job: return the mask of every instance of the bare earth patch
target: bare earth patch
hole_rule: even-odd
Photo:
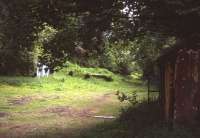
[[[9,103],[12,105],[24,105],[29,103],[34,99],[32,97],[28,96],[24,97],[21,97],[9,100]]]
[[[4,112],[0,112],[0,118],[2,118],[8,116],[8,113]]]
[[[60,116],[71,117],[92,117],[98,112],[98,108],[100,108],[100,104],[101,105],[108,101],[110,97],[114,95],[112,94],[108,93],[110,94],[104,94],[104,95],[97,98],[95,98],[94,103],[93,105],[87,108],[77,109],[76,109],[72,107],[66,106],[62,106],[49,108],[42,112],[45,113],[52,113],[56,114]]]
[[[0,133],[0,138],[11,138],[18,137],[16,138],[20,137],[19,138],[24,136],[28,133],[33,131],[38,128],[38,126],[31,124],[14,124],[4,123],[0,123],[0,127],[5,128],[3,129],[9,130],[9,133]]]
[[[35,100],[42,100],[43,101],[51,99],[58,99],[61,97],[57,96],[53,96],[55,95],[51,96],[29,96],[19,97],[14,99],[10,99],[9,102],[11,105],[20,106],[21,105],[25,105]]]
[[[93,114],[92,110],[88,108],[89,109],[76,109],[71,107],[65,106],[67,107],[61,106],[59,107],[55,107],[46,109],[43,113],[52,113],[56,114],[60,116],[73,117],[89,117]]]
[[[106,101],[110,98],[112,98],[110,97],[114,95],[110,93],[106,93],[108,94],[104,94],[104,95],[99,97],[95,99],[95,102],[98,103],[98,104]]]
[[[6,134],[0,134],[0,138],[6,138]]]
[[[10,137],[14,137],[12,136],[16,137],[20,137],[24,136],[28,133],[32,132],[39,128],[38,126],[31,124],[21,124],[19,125],[13,125],[9,126],[10,133],[8,134],[8,138]]]
[[[114,94],[113,94],[110,93],[99,96],[95,96],[93,100],[89,106],[84,108],[76,108],[68,106],[60,106],[47,108],[39,111],[39,112],[41,116],[46,115],[52,114],[57,115],[61,117],[72,118],[76,118],[80,120],[80,121],[85,119],[86,118],[106,119],[109,118],[109,119],[112,118],[110,117],[115,118],[111,116],[96,116],[99,111],[102,107],[103,105],[109,102],[113,99]],[[26,136],[26,135],[35,131],[39,130],[41,126],[38,125],[40,124],[35,124],[29,123],[31,124],[0,124],[0,127],[4,128],[8,130],[5,135],[2,134],[0,134],[0,138],[1,138],[1,135],[4,137],[2,138],[19,137]],[[58,99],[61,97],[57,96],[23,96],[25,97],[21,97],[9,100],[10,104],[15,105],[24,105],[29,103],[33,101],[34,100]],[[4,117],[8,115],[7,113],[1,112],[0,113],[0,117]],[[21,115],[22,115],[22,113],[18,114]],[[26,114],[28,113],[26,112],[25,112]]]

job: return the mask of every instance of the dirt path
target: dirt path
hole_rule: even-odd
[[[8,113],[4,112],[0,112],[0,118],[2,118],[8,116]]]
[[[78,122],[86,122],[86,123],[91,120],[90,118],[95,119],[93,118],[99,111],[104,105],[109,103],[110,102],[111,102],[115,95],[110,93],[109,93],[96,97],[93,98],[95,99],[91,101],[91,105],[90,105],[87,107],[77,109],[69,106],[62,106],[52,107],[44,109],[38,113],[40,118],[47,116],[54,115],[57,117],[58,115],[58,119],[59,119],[60,116],[62,120],[64,118],[69,119],[76,120],[75,123]],[[12,138],[25,136],[28,134],[38,130],[43,129],[44,128],[41,128],[40,124],[29,123],[27,124],[12,124],[0,123],[0,127],[7,131],[3,132],[0,131],[0,138],[7,138],[14,137]],[[8,101],[12,104],[18,106],[27,104],[32,101],[38,99],[34,97],[22,97],[17,99],[12,100]],[[0,112],[0,118],[8,116],[8,114],[4,112]],[[17,115],[24,116],[25,116],[29,114],[30,113],[25,112],[24,113],[20,113]],[[59,125],[60,120],[58,120],[58,123],[56,126],[60,126]],[[63,128],[62,123],[60,123],[61,126],[59,127]]]
[[[109,101],[112,97],[113,96],[115,95],[113,94],[107,93],[109,94],[103,94],[105,95],[95,98],[94,99],[94,100],[91,105],[90,105],[86,108],[77,109],[72,107],[66,106],[60,106],[46,109],[43,111],[41,112],[45,114],[52,113],[56,114],[60,116],[71,117],[93,117],[98,111],[101,107],[103,105],[108,102],[109,102]]]

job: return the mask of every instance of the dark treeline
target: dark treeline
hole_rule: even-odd
[[[87,66],[98,65],[123,74],[128,74],[136,63],[144,73],[148,73],[150,68],[158,56],[160,52],[164,47],[168,47],[174,44],[176,40],[196,41],[198,44],[200,29],[200,3],[196,0],[108,0],[21,0],[0,0],[0,74],[7,75],[32,75],[35,71],[35,66],[38,61],[47,63],[53,71],[68,60],[72,60]],[[81,55],[75,51],[75,47],[80,47],[87,51],[87,54]]]

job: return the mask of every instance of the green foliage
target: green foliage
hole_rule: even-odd
[[[46,24],[59,28],[63,25],[63,22],[66,22],[65,16],[67,11],[60,13],[62,8],[56,6],[63,6],[70,5],[70,2],[56,4],[56,1],[51,1],[47,0],[43,1],[32,0],[34,1],[26,0],[20,0],[6,1],[2,0],[9,14],[6,14],[6,20],[3,26],[1,26],[0,33],[3,37],[3,46],[1,46],[1,53],[0,59],[1,63],[0,67],[3,69],[0,72],[1,74],[5,74],[16,75],[16,74],[23,75],[32,75],[35,69],[35,63],[38,59],[42,52],[42,48],[41,43],[45,41],[50,41],[56,32],[50,27]],[[6,68],[10,68],[10,70],[6,71]],[[28,63],[26,62],[32,60],[32,61]],[[25,67],[20,67],[23,65]],[[25,57],[21,56],[26,55]],[[0,15],[1,17],[1,12]],[[61,22],[62,19],[62,24]],[[48,54],[49,57],[49,53]]]
[[[3,35],[3,47],[0,49],[2,54],[1,54],[0,58],[1,66],[0,64],[1,71],[0,69],[0,74],[15,75],[33,75],[34,69],[34,55],[33,50],[34,48],[33,43],[36,38],[35,34],[38,30],[38,28],[42,24],[40,23],[38,15],[36,11],[39,5],[34,1],[25,1],[23,0],[19,1],[15,0],[11,1],[3,1],[5,0],[1,1],[4,3],[7,9],[9,14],[8,13],[6,17],[7,19],[2,27],[1,31],[0,31]]]
[[[140,6],[138,6],[138,10],[140,10],[140,14],[139,19],[140,19],[145,30],[149,30],[153,32],[158,32],[172,36],[175,36],[179,38],[186,39],[190,39],[194,40],[196,36],[197,37],[198,37],[200,28],[199,25],[200,21],[198,19],[198,21],[196,20],[200,17],[199,10],[200,12],[199,6],[199,2],[194,0],[187,1],[185,0],[173,0],[175,1],[167,0],[162,0],[164,1],[156,0],[141,0],[139,1],[137,0]]]
[[[26,49],[19,51],[9,49],[5,49],[0,52],[2,52],[0,56],[1,67],[0,74],[7,75],[33,75],[34,73],[34,52],[29,51]]]
[[[174,37],[165,38],[164,39],[162,35],[158,35],[147,33],[147,34],[136,38],[134,42],[135,42],[133,54],[134,54],[134,58],[136,62],[139,67],[143,72],[143,77],[145,78],[149,76],[154,76],[154,77],[158,75],[157,64],[156,60],[157,60],[161,53],[161,52],[164,48],[173,46],[175,43],[176,42]]]
[[[121,102],[127,101],[131,103],[133,107],[134,106],[138,103],[137,99],[138,100],[137,96],[137,92],[135,91],[131,93],[133,94],[129,95],[128,95],[123,92],[121,92],[117,91],[116,94],[118,97],[118,98],[120,101]]]
[[[77,23],[77,22],[76,18],[70,17],[68,17],[65,19],[67,23],[64,29],[61,30],[57,30],[49,26],[47,24],[45,29],[40,33],[40,37],[39,42],[41,42],[42,46],[43,53],[40,57],[40,61],[43,62],[47,63],[49,67],[53,70],[55,70],[58,66],[62,66],[68,59],[73,57],[75,52],[74,51],[74,50],[77,45],[78,38],[77,37],[77,28],[72,25]]]
[[[124,41],[120,40],[113,42],[108,38],[106,42],[105,49],[103,54],[100,58],[100,66],[102,66],[109,69],[114,72],[117,72],[124,75],[130,75],[132,71],[133,72],[143,73],[145,77],[151,74],[153,76],[155,72],[156,62],[157,58],[159,57],[162,50],[167,47],[171,47],[175,42],[175,39],[172,37],[167,38],[163,38],[162,35],[157,35],[149,33],[147,33],[147,34],[136,37],[134,41],[128,40]]]
[[[8,49],[14,53],[15,53],[15,50],[23,52],[24,47],[29,52],[34,52],[32,64],[29,69],[29,73],[34,71],[34,65],[37,60],[38,56],[43,55],[44,62],[48,62],[48,63],[52,69],[63,64],[66,60],[67,56],[74,56],[73,50],[76,45],[82,42],[84,48],[91,49],[89,50],[95,49],[98,51],[102,51],[103,41],[102,33],[109,28],[112,21],[112,14],[121,14],[120,10],[123,9],[124,6],[122,1],[88,1],[87,2],[80,0],[76,1],[50,0],[37,1],[39,0],[29,1],[23,0],[19,1],[15,0],[11,1],[7,1],[3,0],[4,5],[6,5],[9,13],[5,24],[1,29],[1,33],[5,38],[3,43],[6,50]],[[15,55],[9,54],[4,55],[1,59],[15,59]],[[53,27],[60,32],[54,34],[50,33],[56,33],[52,29]],[[19,74],[26,72],[21,69],[17,69],[20,70]],[[16,74],[15,70],[12,70],[13,74]],[[8,66],[6,63],[5,67],[10,66],[11,62]],[[16,55],[17,57],[22,55]],[[47,27],[52,26],[52,28]],[[3,63],[7,61],[2,61]],[[23,61],[20,62],[23,64]]]
[[[89,50],[92,54],[95,50],[96,53],[102,55],[102,52],[105,52],[99,65],[107,67],[111,70],[119,72],[123,74],[129,74],[136,63],[143,71],[148,74],[147,70],[155,60],[158,57],[161,47],[168,38],[165,36],[162,40],[158,36],[154,36],[152,41],[152,36],[146,35],[142,36],[138,36],[136,41],[133,41],[138,32],[146,32],[148,30],[152,33],[159,32],[163,34],[165,33],[170,36],[174,36],[187,39],[190,38],[195,38],[195,41],[198,41],[197,37],[199,33],[199,22],[195,21],[200,16],[199,13],[198,2],[177,0],[174,2],[170,2],[170,0],[158,1],[160,0],[141,0],[143,1],[135,0],[116,0],[107,1],[91,0],[87,1],[81,0],[74,1],[54,0],[32,0],[34,1],[26,0],[16,0],[10,1],[2,0],[3,5],[5,5],[6,9],[1,10],[6,20],[0,27],[1,53],[0,59],[3,70],[1,74],[6,72],[5,67],[12,67],[11,73],[16,74],[26,74],[34,71],[34,65],[37,60],[37,57],[43,55],[44,62],[47,62],[52,69],[65,63],[67,57],[74,57],[78,56],[73,51],[77,45]],[[32,60],[29,64],[32,64],[24,70],[17,65],[11,63],[15,62],[27,65],[27,61]],[[29,59],[25,59],[20,56],[29,53],[33,53],[26,56]],[[104,43],[105,36],[109,38],[109,43]],[[96,64],[94,60],[89,64]],[[21,51],[17,55],[16,51]],[[20,57],[19,60],[15,57]],[[139,60],[136,62],[133,59]]]
[[[43,43],[47,43],[53,39],[55,36],[57,32],[58,34],[58,31],[54,28],[46,23],[44,23],[43,26],[43,31],[42,29],[39,33],[38,31],[38,38],[37,42],[43,44]]]
[[[134,69],[132,68],[135,68],[134,58],[133,51],[133,47],[134,43],[130,41],[124,42],[126,41],[121,41],[119,42],[114,43],[110,42],[107,42],[105,48],[104,52],[101,58],[100,57],[100,62],[101,66],[105,67],[109,69],[114,72],[117,72],[124,75],[130,75],[130,74]]]
[[[51,57],[51,55],[47,53],[45,53],[44,48],[44,43],[49,43],[55,36],[58,32],[56,29],[50,26],[46,23],[44,23],[43,26],[43,30],[42,30],[39,32],[38,32],[37,36],[38,34],[38,38],[39,39],[35,40],[34,45],[35,63],[34,61],[35,64],[39,62],[44,62],[44,61],[41,60],[45,58],[46,58],[47,61],[49,61]],[[46,62],[47,63],[49,64],[49,62]]]
[[[73,73],[72,77],[73,76],[76,77],[80,77],[84,78],[86,76],[84,75],[91,74],[98,74],[108,76],[116,78],[114,77],[116,77],[115,74],[107,70],[107,69],[95,67],[96,68],[92,67],[82,67],[76,64],[73,64],[69,62],[66,62],[64,66],[66,66],[65,68],[61,69],[58,73],[58,74],[62,74],[69,75],[72,71]]]

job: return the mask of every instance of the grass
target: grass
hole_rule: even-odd
[[[11,137],[46,137],[46,135],[54,137],[57,136],[69,135],[71,136],[76,135],[77,131],[80,131],[86,128],[105,121],[101,119],[96,119],[92,117],[85,116],[85,114],[99,115],[112,115],[118,117],[120,114],[121,108],[129,106],[128,102],[120,103],[115,94],[117,90],[129,94],[135,91],[145,95],[146,87],[139,79],[133,79],[130,77],[125,77],[114,74],[106,69],[94,68],[85,68],[72,64],[68,64],[68,67],[63,68],[63,69],[47,78],[17,77],[9,77],[1,76],[0,80],[0,138],[1,138],[1,134],[4,138]],[[93,74],[102,74],[113,78],[113,81],[109,82],[102,79],[91,78],[87,80],[83,78],[85,74]],[[65,129],[69,130],[69,134],[63,133]],[[70,71],[74,72],[73,76],[68,75]],[[61,134],[55,134],[59,132]]]
[[[89,128],[90,129],[81,133],[81,137],[86,138],[108,138],[112,137],[121,138],[199,138],[200,134],[199,132],[199,128],[188,128],[181,126],[174,126],[173,130],[166,125],[167,124],[163,124],[162,119],[160,115],[160,108],[156,100],[150,103],[144,102],[133,107],[129,107],[124,110],[118,119],[112,122],[106,122],[100,123],[97,125],[93,127]]]
[[[160,113],[160,109],[157,103],[153,102],[149,104],[143,102],[133,106],[128,102],[119,102],[116,91],[120,91],[127,95],[131,95],[135,91],[137,95],[137,100],[143,100],[147,97],[146,86],[137,78],[141,75],[136,73],[137,74],[126,77],[114,74],[105,69],[97,68],[85,68],[72,64],[68,64],[65,68],[47,78],[15,77],[0,77],[0,138],[109,138],[113,137],[118,138],[198,138],[200,135],[198,132],[198,128],[194,130],[177,126],[173,131],[169,130],[168,127],[161,122]],[[84,79],[84,74],[102,74],[113,78],[113,81],[109,82],[102,79],[98,79],[92,78],[88,79]],[[115,116],[117,119],[104,119],[94,118],[95,115]],[[72,70],[73,76],[68,75]],[[154,93],[153,96],[157,96]]]

